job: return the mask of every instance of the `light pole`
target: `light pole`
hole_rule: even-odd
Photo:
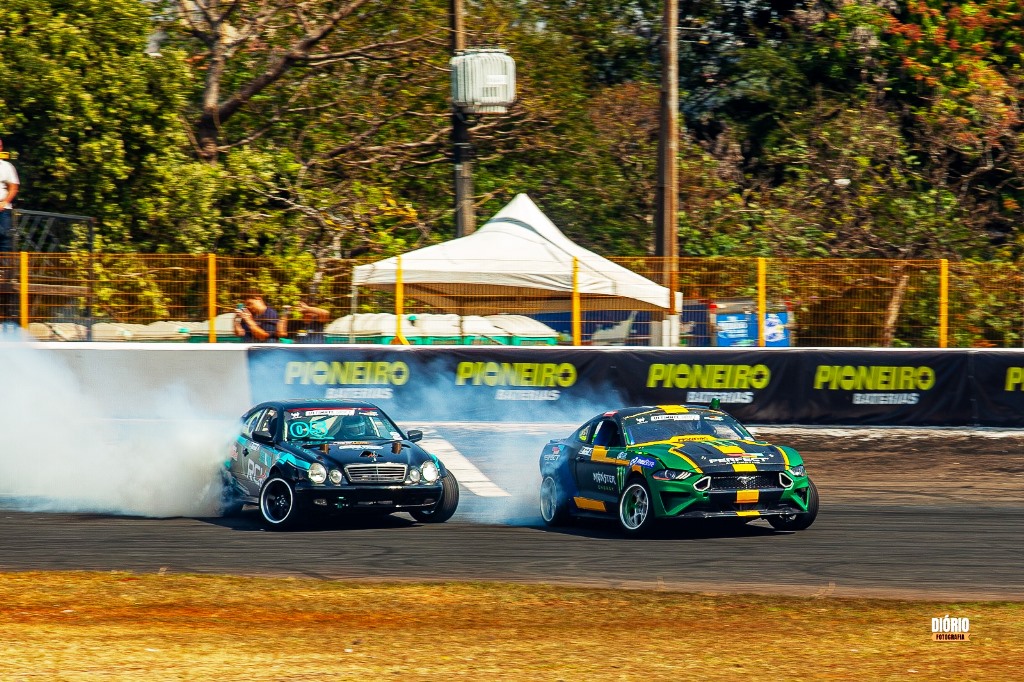
[[[475,212],[473,200],[473,151],[469,136],[469,128],[465,112],[453,101],[452,112],[452,132],[455,198],[454,212],[455,216],[456,237],[466,236],[475,232]],[[465,51],[465,38],[463,21],[462,0],[450,0],[451,50],[453,58]]]

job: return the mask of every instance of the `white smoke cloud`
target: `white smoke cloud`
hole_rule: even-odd
[[[238,428],[232,420],[212,420],[190,407],[184,386],[147,386],[143,375],[131,389],[158,407],[149,419],[124,418],[103,398],[85,392],[74,373],[54,354],[42,352],[12,333],[0,337],[0,506],[30,511],[91,512],[157,517],[214,515],[218,512],[222,490],[221,472],[232,433]]]

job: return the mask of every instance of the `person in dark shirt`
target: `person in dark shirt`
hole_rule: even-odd
[[[298,312],[299,316],[293,319],[289,317],[289,307],[285,307],[278,328],[278,337],[282,339],[290,339],[293,343],[308,344],[326,343],[325,326],[331,317],[328,310],[309,305],[303,301],[299,301],[292,312]]]
[[[266,304],[261,294],[251,293],[243,296],[243,304],[238,306],[234,320],[234,330],[236,335],[241,337],[242,342],[251,343],[276,342],[278,338],[278,313]]]

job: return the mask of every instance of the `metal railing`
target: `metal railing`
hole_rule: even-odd
[[[284,258],[243,258],[202,255],[109,254],[79,251],[63,253],[0,253],[0,318],[44,340],[236,341],[231,323],[234,308],[246,292],[257,291],[276,309],[302,301],[328,309],[334,322],[327,329],[328,342],[491,343],[530,343],[666,345],[770,345],[888,347],[1024,347],[1024,275],[1015,264],[841,259],[681,258],[670,268],[662,259],[646,257],[612,258],[611,262],[661,285],[665,272],[675,273],[662,303],[653,305],[627,284],[607,293],[594,293],[588,274],[552,273],[549,288],[499,288],[485,282],[460,282],[454,275],[441,282],[424,282],[397,274],[389,285],[354,286],[353,268],[370,260],[316,260],[311,256]],[[497,317],[543,322],[538,337],[503,330]],[[662,335],[666,318],[678,329],[675,335]],[[678,293],[673,307],[670,290]]]

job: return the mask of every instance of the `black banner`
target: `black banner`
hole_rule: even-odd
[[[985,426],[1024,426],[1024,352],[956,350],[758,349],[668,349],[477,346],[454,347],[340,346],[253,346],[249,353],[250,381],[254,401],[285,398],[334,398],[375,402],[399,420],[576,422],[625,405],[707,403],[718,397],[723,408],[747,422],[826,425]]]
[[[573,348],[528,348],[493,346],[439,347],[361,346],[253,346],[249,355],[251,390],[255,401],[282,398],[331,398],[366,401],[377,404],[397,419],[464,421],[582,421],[597,412],[623,405],[623,398],[608,376],[610,354]]]
[[[972,391],[975,401],[975,417],[978,424],[1003,427],[1024,427],[1024,351],[989,350],[971,352],[972,367],[971,376]]]
[[[809,349],[798,357],[801,377],[798,394],[803,402],[794,422],[803,424],[952,426],[971,424],[973,419],[968,368],[968,353],[925,350],[831,350]]]

